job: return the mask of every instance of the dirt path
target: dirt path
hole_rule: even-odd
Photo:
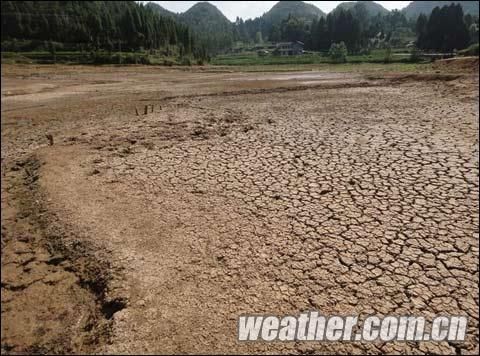
[[[85,333],[85,326],[71,332],[78,339],[68,342],[72,350],[131,353],[267,352],[472,353],[478,350],[478,109],[477,76],[402,78],[392,75],[389,80],[329,75],[254,78],[249,74],[182,73],[178,71],[110,68],[103,73],[81,67],[78,79],[44,71],[32,71],[33,78],[19,78],[16,67],[5,75],[18,90],[46,74],[56,89],[42,93],[18,92],[2,97],[2,154],[8,179],[17,187],[29,174],[15,163],[25,158],[37,163],[34,196],[43,197],[38,208],[45,217],[34,216],[33,222],[44,221],[44,231],[38,240],[46,242],[56,230],[57,244],[37,253],[51,253],[61,248],[70,272],[59,262],[58,267],[72,279],[68,288],[80,289],[64,302],[90,306],[94,329]],[[468,341],[463,344],[406,343],[372,344],[307,343],[241,344],[236,341],[236,318],[243,313],[295,314],[314,307],[326,314],[419,314],[428,317],[435,314],[459,314],[470,316]],[[2,315],[2,344],[10,352],[28,349],[41,333],[35,330],[30,339],[21,339],[8,320],[26,318],[35,311],[17,312],[22,299],[12,297]],[[22,195],[13,191],[3,226],[18,228],[16,205],[21,207]],[[102,291],[95,290],[94,265],[101,269]],[[145,104],[154,104],[154,112],[136,117],[135,106],[142,110]],[[2,302],[8,288],[2,259]],[[3,251],[9,259],[19,251],[13,247]],[[45,345],[55,345],[53,326]],[[52,134],[56,143],[49,147],[44,134]],[[85,260],[79,253],[78,243],[87,248]],[[21,293],[39,294],[28,286]],[[56,274],[46,269],[45,278]],[[84,80],[107,84],[85,84]],[[43,324],[35,318],[31,325]],[[12,241],[22,234],[15,231]]]

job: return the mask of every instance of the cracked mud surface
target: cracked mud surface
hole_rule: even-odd
[[[93,296],[102,292],[102,287],[92,293],[95,280],[98,288],[104,272],[99,269],[101,263],[91,258],[92,254],[80,240],[69,248],[63,244],[68,234],[62,233],[62,241],[55,236],[61,231],[56,229],[54,220],[47,221],[44,217],[46,212],[40,201],[42,197],[35,193],[36,187],[38,161],[20,161],[12,169],[16,172],[24,170],[26,174],[2,176],[2,267],[1,290],[2,312],[2,353],[56,353],[92,352],[99,342],[104,342],[108,334],[108,324],[101,314],[102,300]]]
[[[54,216],[63,233],[104,253],[97,260],[107,259],[110,275],[103,300],[110,301],[110,328],[108,342],[99,339],[96,346],[85,351],[159,353],[224,352],[355,353],[478,353],[478,75],[390,76],[385,79],[348,74],[296,75],[231,74],[135,68],[78,68],[78,77],[47,69],[7,67],[2,95],[2,171],[13,183],[26,173],[17,161],[33,156],[39,163],[37,184],[45,216]],[[329,315],[416,314],[427,317],[456,313],[470,317],[466,343],[236,343],[236,318],[243,313],[295,314],[312,308]],[[25,347],[12,330],[13,320],[29,318],[12,307],[2,312],[2,343],[17,351]],[[81,283],[71,282],[91,307],[91,315],[98,315],[99,302]],[[2,301],[9,298],[9,281],[4,281],[7,260],[2,256]],[[82,350],[89,337],[80,337],[71,349]],[[22,242],[7,239],[3,253],[12,258],[8,248]],[[72,281],[82,277],[81,264],[70,272]],[[16,228],[19,222],[2,218],[2,225]],[[143,115],[144,105],[153,104],[153,112]],[[79,255],[65,253],[69,259],[78,264]],[[64,297],[65,303],[79,303],[79,299]],[[48,146],[47,133],[54,137],[54,146]],[[45,279],[55,275],[55,271],[47,270]],[[17,91],[6,95],[9,85]],[[116,307],[118,299],[127,304]]]

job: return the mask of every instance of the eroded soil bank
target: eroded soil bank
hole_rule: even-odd
[[[49,213],[44,203],[48,198],[41,192],[37,183],[39,178],[41,162],[33,155],[23,160],[17,160],[13,166],[4,168],[16,174],[5,173],[2,180],[2,280],[1,284],[2,308],[2,353],[93,353],[99,345],[110,341],[111,318],[113,313],[123,308],[125,304],[122,298],[110,299],[106,295],[108,283],[112,280],[110,267],[105,253],[96,251],[93,244],[85,242],[59,222],[56,216]]]

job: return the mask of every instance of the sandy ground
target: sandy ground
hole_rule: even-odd
[[[185,70],[148,67],[4,66],[2,75],[2,352],[208,353],[282,352],[295,353],[478,353],[478,73],[386,74],[315,72],[289,73],[232,73],[197,69]],[[470,317],[466,343],[237,343],[237,317],[243,313],[294,314],[313,308],[325,314],[433,315],[458,314]],[[46,135],[52,135],[54,145],[50,145]]]

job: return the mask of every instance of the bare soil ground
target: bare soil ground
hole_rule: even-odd
[[[1,333],[2,353],[36,352],[173,353],[242,353],[246,352],[331,353],[478,353],[478,212],[478,72],[387,74],[316,72],[292,73],[236,73],[196,69],[186,70],[151,67],[106,67],[2,65],[2,320]],[[466,343],[237,343],[236,317],[245,313],[294,314],[314,308],[325,314],[435,315],[460,314],[470,317]],[[154,105],[145,114],[145,105]]]
[[[444,71],[446,70],[450,71],[471,72],[475,73],[479,71],[479,56],[475,57],[469,57],[453,58],[435,61],[433,65],[433,69],[440,69]]]

